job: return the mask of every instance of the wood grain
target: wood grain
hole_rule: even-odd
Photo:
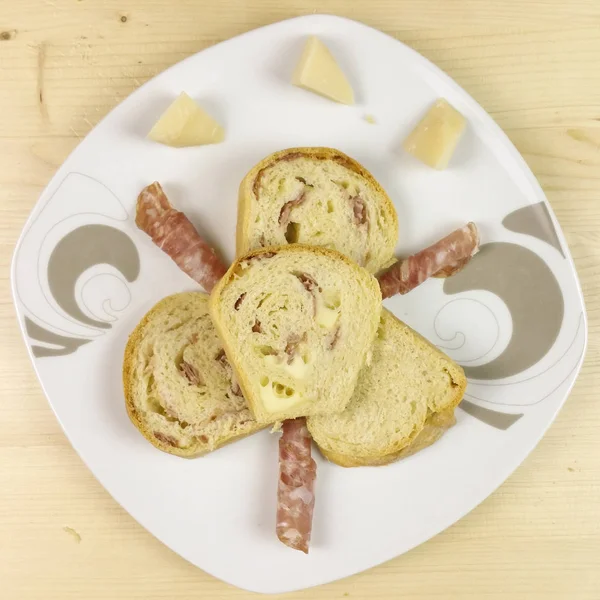
[[[88,0],[8,0],[0,4],[0,330],[0,396],[0,579],[3,598],[10,599],[231,599],[255,597],[211,578],[164,547],[127,515],[98,484],[67,442],[37,383],[18,329],[10,296],[8,272],[13,247],[25,219],[54,171],[98,121],[138,86],[177,61],[212,44],[261,25],[297,15],[324,12],[345,15],[386,31],[438,64],[483,105],[508,134],[539,179],[567,236],[587,301],[590,338],[585,366],[567,404],[539,446],[500,489],[460,522],[409,554],[349,579],[285,597],[290,599],[311,598],[526,599],[595,599],[600,598],[600,404],[597,398],[600,382],[600,12],[598,0],[503,1],[395,0],[225,0],[217,1],[109,0],[99,3]],[[71,527],[81,535],[81,542],[64,527]]]

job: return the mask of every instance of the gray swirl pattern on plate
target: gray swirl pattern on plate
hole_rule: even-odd
[[[507,346],[499,356],[487,363],[477,366],[463,366],[467,376],[476,379],[499,379],[515,375],[538,363],[554,345],[561,327],[564,314],[564,299],[557,279],[545,262],[534,252],[520,245],[502,242],[483,244],[478,255],[464,270],[444,281],[444,293],[455,294],[471,290],[486,290],[501,298],[510,312],[513,324],[512,336]]]
[[[70,316],[82,323],[104,329],[111,328],[110,323],[93,319],[84,313],[79,306],[75,293],[75,287],[78,279],[87,269],[100,264],[108,264],[119,270],[130,283],[139,276],[140,264],[139,255],[131,238],[118,229],[105,225],[91,224],[79,227],[63,237],[52,251],[47,267],[49,288],[58,305]]]

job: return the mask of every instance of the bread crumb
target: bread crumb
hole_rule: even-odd
[[[271,428],[271,433],[276,433],[281,431],[282,429],[282,422],[280,421],[278,421],[274,423],[272,429]]]
[[[73,537],[73,539],[77,542],[75,543],[80,543],[82,540],[81,536],[75,529],[68,526],[66,526],[62,528],[66,533]]]
[[[376,121],[374,116],[370,114],[368,114],[364,116],[365,121],[369,123],[370,124],[376,124]]]
[[[571,467],[568,467],[568,471],[573,472],[575,471],[575,469]]]

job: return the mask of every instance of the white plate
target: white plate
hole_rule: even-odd
[[[336,17],[315,15],[277,23],[215,46],[176,65],[142,87],[109,114],[65,162],[42,195],[23,232],[12,262],[14,301],[35,368],[47,396],[71,443],[101,483],[134,518],[177,553],[214,576],[240,587],[261,592],[282,592],[300,589],[351,575],[409,550],[460,519],[498,487],[535,446],[565,400],[580,368],[586,344],[586,320],[581,292],[566,243],[538,183],[510,142],[481,107],[435,66],[396,40],[361,24]],[[340,148],[370,168],[396,202],[400,223],[399,253],[413,252],[469,220],[478,222],[486,248],[463,274],[445,281],[431,280],[407,296],[387,303],[394,312],[469,368],[468,398],[457,412],[458,423],[439,443],[415,456],[385,468],[343,469],[319,460],[313,543],[308,557],[281,545],[274,532],[278,437],[264,432],[192,462],[158,452],[142,438],[126,417],[121,388],[121,358],[127,336],[144,313],[162,296],[195,287],[132,223],[136,196],[144,185],[159,179],[170,197],[227,256],[233,258],[237,187],[246,171],[269,152],[296,145],[324,145]],[[400,148],[403,138],[433,100],[444,95],[468,119],[468,129],[447,171],[435,172],[405,155]],[[145,140],[145,135],[159,114],[183,89],[203,104],[227,129],[226,142],[213,146],[174,150]],[[346,69],[356,92],[357,106],[344,107],[288,84],[305,36],[319,34]],[[364,120],[366,114],[375,116],[376,125]]]

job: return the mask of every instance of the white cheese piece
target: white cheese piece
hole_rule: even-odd
[[[321,295],[316,295],[316,308],[315,321],[321,326],[327,329],[332,329],[336,322],[339,316],[340,307],[334,308],[327,305],[322,299]]]
[[[273,355],[267,355],[265,358],[265,362],[269,365],[277,367],[284,371],[296,379],[304,379],[310,366],[305,363],[302,357],[298,355],[295,356],[290,364],[286,360],[282,360],[278,357]]]
[[[148,134],[148,139],[173,147],[196,146],[221,142],[224,138],[224,129],[191,98],[183,91],[178,98],[168,107]]]
[[[292,83],[295,85],[316,93],[338,102],[349,105],[354,104],[354,95],[353,90],[345,75],[328,49],[317,37],[311,36],[307,41],[302,55],[293,76]]]
[[[281,384],[276,382],[272,382],[268,379],[261,383],[261,387],[260,394],[264,409],[271,413],[275,413],[288,410],[290,408],[304,401],[304,399],[299,392]]]
[[[465,128],[466,122],[463,116],[444,99],[439,99],[416,126],[406,139],[403,145],[404,149],[430,167],[441,170],[446,168],[452,156]]]
[[[291,363],[286,362],[284,367],[287,373],[296,379],[305,379],[309,366],[304,361],[302,357],[297,354],[293,359]]]

